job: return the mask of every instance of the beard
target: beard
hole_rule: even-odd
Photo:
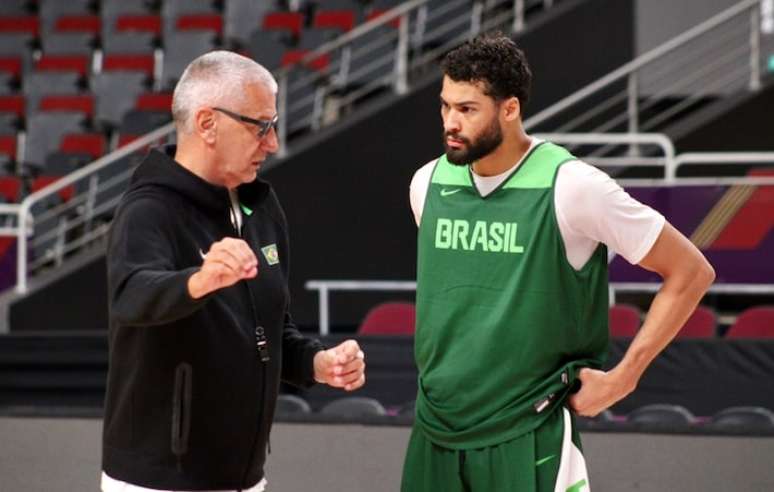
[[[443,139],[447,160],[454,165],[465,165],[470,164],[486,156],[495,150],[502,142],[503,138],[502,131],[497,118],[493,118],[490,124],[480,133],[476,139],[472,141],[469,139],[450,132],[443,132]],[[462,142],[463,147],[459,149],[453,149],[449,147],[446,141],[447,137],[452,137]]]

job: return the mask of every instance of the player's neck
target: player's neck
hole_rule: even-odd
[[[529,150],[531,143],[530,137],[521,130],[515,134],[505,135],[500,146],[492,152],[483,158],[476,161],[473,165],[473,172],[480,176],[486,177],[501,174],[514,166],[525,154]]]

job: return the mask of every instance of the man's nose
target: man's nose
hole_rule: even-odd
[[[269,132],[263,139],[261,143],[262,148],[269,153],[276,153],[279,148],[279,143],[277,134],[275,128],[271,128]]]
[[[444,131],[447,133],[458,133],[461,129],[459,118],[457,116],[454,111],[450,111],[446,116],[443,121],[444,125]]]

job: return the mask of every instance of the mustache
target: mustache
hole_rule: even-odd
[[[448,137],[451,137],[465,144],[470,144],[470,142],[467,138],[460,135],[456,132],[443,132],[443,138],[445,142]]]

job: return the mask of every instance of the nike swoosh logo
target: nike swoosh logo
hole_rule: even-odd
[[[535,466],[539,466],[557,457],[555,456],[557,455],[550,455],[548,456],[543,458],[536,461]]]
[[[460,188],[456,188],[458,189],[447,190],[449,189],[442,189],[440,193],[441,196],[444,197],[454,194],[463,190]]]

